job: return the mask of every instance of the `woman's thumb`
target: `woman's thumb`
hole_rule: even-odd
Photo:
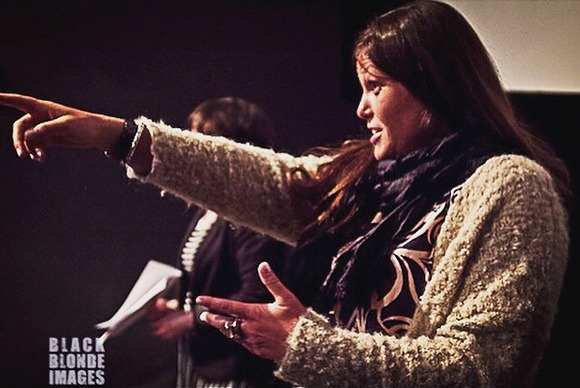
[[[273,271],[270,266],[267,262],[261,262],[258,267],[258,273],[260,278],[262,282],[273,296],[277,302],[286,301],[289,299],[294,299],[295,297],[282,283]]]

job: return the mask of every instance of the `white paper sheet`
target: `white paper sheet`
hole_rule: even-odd
[[[124,302],[114,315],[108,320],[94,325],[98,329],[107,329],[99,339],[101,345],[109,338],[117,335],[121,333],[145,315],[147,304],[155,298],[170,290],[177,280],[181,275],[181,271],[174,267],[151,259],[147,264]]]

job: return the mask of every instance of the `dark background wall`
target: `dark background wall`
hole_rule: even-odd
[[[301,1],[151,1],[94,1],[26,2],[0,5],[0,90],[22,93],[120,117],[147,116],[180,127],[191,109],[204,99],[226,95],[245,97],[262,105],[271,116],[278,132],[277,148],[295,154],[311,146],[334,142],[359,133],[359,125],[354,113],[357,89],[348,60],[351,37],[368,15],[399,2]],[[174,264],[184,222],[182,202],[161,196],[156,189],[129,181],[120,166],[97,151],[51,150],[44,165],[17,158],[11,146],[10,126],[20,113],[0,107],[0,303],[2,314],[0,329],[0,386],[35,387],[48,385],[48,337],[93,337],[101,334],[92,327],[111,316],[124,299],[149,258]],[[144,322],[106,344],[106,386],[172,386],[175,361],[174,345],[152,338]],[[527,121],[552,140],[572,168],[577,189],[578,159],[571,136],[572,120],[580,104],[577,94],[512,94]],[[570,269],[554,334],[554,341],[542,370],[541,385],[555,376],[571,375],[572,361],[566,357],[577,335],[572,328],[571,311],[577,273],[577,245],[573,242]],[[572,219],[573,232],[577,231],[577,212],[575,207]]]

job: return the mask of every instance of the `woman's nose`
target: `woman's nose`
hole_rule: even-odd
[[[364,94],[361,98],[357,107],[356,113],[358,117],[365,120],[369,118],[371,111],[369,106],[364,96]]]

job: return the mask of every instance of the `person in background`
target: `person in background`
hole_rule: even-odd
[[[149,317],[154,335],[165,340],[178,340],[178,366],[177,387],[281,387],[286,385],[273,376],[274,363],[252,354],[242,346],[226,338],[215,329],[199,320],[200,309],[195,306],[194,299],[201,294],[210,295],[248,302],[268,302],[272,298],[257,276],[257,265],[264,260],[268,260],[272,266],[281,270],[288,251],[288,245],[223,219],[213,211],[193,206],[187,211],[190,221],[180,250],[179,266],[183,271],[179,299],[167,300],[159,297],[150,308]],[[221,136],[240,142],[267,148],[273,148],[273,131],[270,120],[262,109],[256,104],[241,98],[223,97],[202,102],[188,115],[187,124],[191,131],[216,136]]]
[[[571,197],[568,169],[550,146],[519,123],[488,52],[467,20],[453,6],[440,1],[421,0],[408,3],[373,19],[357,38],[353,56],[362,96],[356,112],[368,129],[368,139],[353,139],[321,155],[294,156],[197,133],[188,134],[144,117],[130,120],[96,114],[27,96],[0,93],[0,103],[26,112],[13,126],[14,145],[19,156],[39,158],[51,147],[95,148],[112,153],[125,163],[130,177],[161,187],[190,202],[210,208],[229,219],[298,246],[314,262],[329,258],[316,256],[317,246],[331,247],[332,264],[310,307],[303,304],[279,279],[271,265],[260,264],[258,274],[275,299],[270,303],[248,303],[201,295],[195,302],[210,309],[199,317],[254,353],[277,362],[277,376],[296,385],[312,387],[439,386],[531,386],[549,339],[567,264],[569,240],[567,205]]]

